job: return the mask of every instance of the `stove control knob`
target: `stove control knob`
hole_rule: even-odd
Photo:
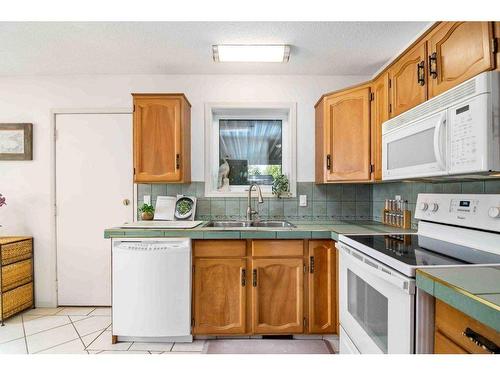
[[[490,207],[488,213],[491,218],[499,218],[500,216],[500,207]]]
[[[432,212],[434,212],[438,211],[439,207],[440,206],[436,203],[432,203],[430,206]]]
[[[420,209],[423,211],[427,211],[428,207],[428,204],[424,202],[420,204]]]

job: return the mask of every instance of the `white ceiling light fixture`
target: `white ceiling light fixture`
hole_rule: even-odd
[[[290,54],[290,45],[213,45],[212,47],[213,55],[214,62],[288,62]]]

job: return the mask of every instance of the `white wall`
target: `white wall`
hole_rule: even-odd
[[[6,77],[0,77],[0,122],[30,122],[34,124],[34,161],[0,161],[0,192],[7,197],[7,206],[0,207],[0,235],[32,235],[35,239],[35,269],[37,306],[56,306],[56,298],[53,199],[54,163],[52,151],[53,143],[53,132],[50,113],[52,109],[71,108],[102,108],[131,107],[131,92],[184,92],[192,104],[192,180],[204,181],[203,156],[204,103],[215,101],[289,101],[297,103],[297,181],[314,181],[314,104],[323,93],[344,87],[365,80],[370,77],[348,76],[242,76],[190,75],[126,75],[118,76]]]

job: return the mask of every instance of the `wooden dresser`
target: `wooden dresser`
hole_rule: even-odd
[[[0,237],[0,322],[2,326],[5,319],[34,306],[33,240],[31,237]]]

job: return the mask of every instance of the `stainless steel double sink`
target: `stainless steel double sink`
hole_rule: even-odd
[[[210,227],[233,228],[295,228],[296,226],[287,221],[271,220],[260,220],[258,221],[211,221],[204,227]]]

